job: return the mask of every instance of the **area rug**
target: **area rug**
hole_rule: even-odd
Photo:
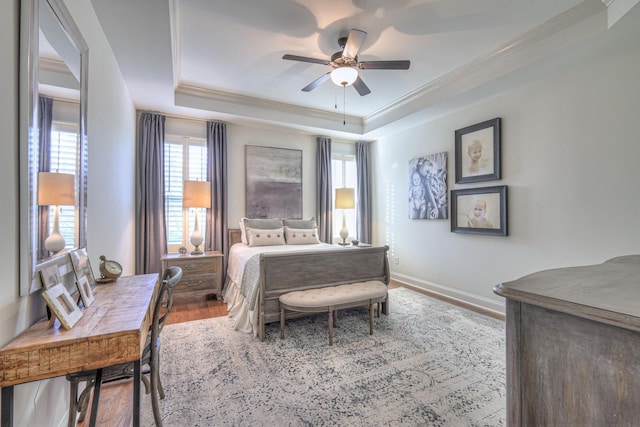
[[[227,316],[166,326],[162,333],[161,376],[166,396],[160,403],[164,426],[497,426],[506,425],[504,322],[433,299],[405,288],[390,289],[390,314],[375,319],[374,335],[369,335],[368,311],[359,309],[340,312],[334,335],[334,346],[328,346],[326,315],[287,320],[285,340],[279,339],[279,323],[268,325],[264,343],[251,335],[233,330]],[[154,426],[149,396],[143,395],[142,426]]]

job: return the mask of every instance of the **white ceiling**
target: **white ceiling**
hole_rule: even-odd
[[[469,95],[505,75],[520,70],[606,27],[603,12],[613,0],[267,0],[91,0],[98,18],[113,50],[137,107],[183,116],[239,121],[271,122],[314,132],[355,137],[376,135],[376,131],[410,119],[420,112],[424,121],[425,113],[457,100],[470,101]],[[282,60],[283,54],[290,54],[326,59],[339,49],[337,38],[346,36],[353,27],[369,33],[359,52],[359,61],[408,59],[412,62],[409,70],[360,70],[360,76],[373,92],[362,97],[351,87],[341,88],[328,81],[311,92],[302,92],[301,88],[330,70],[329,66]]]

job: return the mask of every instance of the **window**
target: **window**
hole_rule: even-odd
[[[204,235],[206,231],[206,213],[204,209],[182,208],[183,192],[183,181],[188,180],[198,180],[203,181],[207,180],[206,168],[208,163],[206,143],[204,139],[197,138],[167,135],[164,144],[164,170],[165,192],[165,213],[167,233],[167,252],[178,252],[179,246],[190,246],[189,238],[194,228],[194,212],[198,213],[199,228]]]
[[[336,188],[341,188],[346,187],[355,189],[356,199],[356,207],[357,205],[357,172],[355,155],[351,154],[332,153],[332,195],[335,205],[335,192]],[[333,209],[333,235],[335,243],[342,240],[339,236],[342,226],[343,210],[346,218],[346,224],[350,238],[355,238],[356,234],[356,209],[350,209],[344,210],[340,209]]]
[[[79,155],[78,126],[74,124],[64,123],[56,121],[52,121],[51,140],[51,151],[49,170],[53,172],[68,173],[77,176],[77,172],[76,168],[79,163],[78,157]],[[66,247],[72,247],[76,245],[75,238],[75,233],[77,220],[77,210],[72,206],[60,206],[59,225],[60,233],[66,241]],[[53,222],[55,206],[49,206],[49,236],[53,230]],[[78,184],[76,181],[76,188]]]

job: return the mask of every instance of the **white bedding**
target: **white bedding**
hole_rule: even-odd
[[[253,303],[258,297],[258,276],[257,271],[251,271],[257,269],[257,256],[263,253],[311,251],[316,250],[340,250],[340,246],[323,243],[307,245],[262,246],[252,247],[239,243],[232,246],[229,253],[227,273],[227,281],[224,292],[224,300],[228,307],[229,317],[234,318],[234,329],[249,333],[258,334],[258,310],[254,310]]]

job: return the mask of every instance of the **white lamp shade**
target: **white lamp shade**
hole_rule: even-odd
[[[204,208],[211,208],[211,183],[207,181],[184,181],[183,196],[183,207]]]
[[[355,208],[355,192],[353,188],[340,188],[336,190],[335,207],[337,209],[351,209]]]
[[[38,172],[38,205],[75,205],[75,176],[71,174],[50,172]]]
[[[341,86],[348,86],[352,84],[358,77],[358,73],[356,69],[351,67],[341,67],[333,70],[330,75],[332,80],[336,85]]]

